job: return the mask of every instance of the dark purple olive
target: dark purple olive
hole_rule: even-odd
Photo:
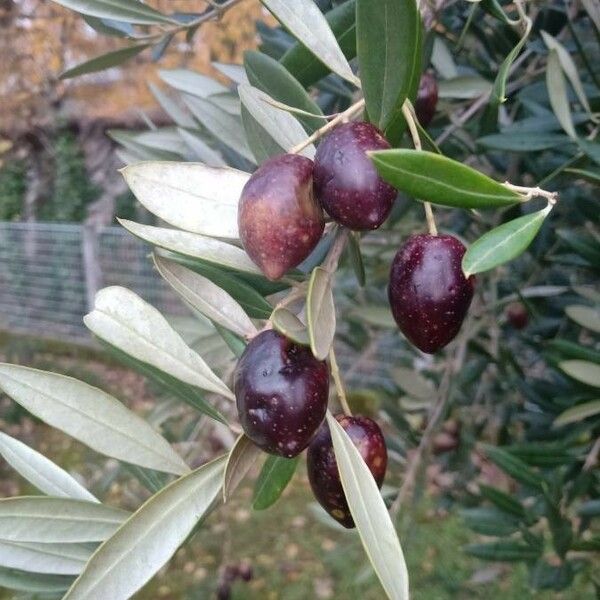
[[[461,261],[466,249],[462,243],[453,236],[420,234],[413,236],[399,249],[392,263],[388,293],[393,315],[401,331],[417,348],[427,353],[434,353],[449,343],[457,334],[466,315],[472,299],[474,290],[474,277],[465,278],[461,266]]]
[[[508,321],[512,326],[514,328],[518,330],[524,329],[527,325],[529,320],[529,315],[527,309],[522,303],[516,302],[509,305],[506,310],[506,314]]]
[[[418,121],[423,127],[427,127],[434,117],[438,98],[438,87],[437,82],[432,73],[427,72],[422,75],[419,86],[417,96],[415,103],[415,110]]]
[[[306,448],[325,417],[329,386],[329,373],[326,363],[315,358],[309,348],[295,343],[274,330],[267,330],[259,334],[248,344],[239,361],[234,375],[234,388],[240,421],[247,436],[259,447],[269,453],[291,458],[297,455]]]
[[[301,263],[312,251],[319,241],[324,229],[323,210],[313,196],[313,162],[308,158],[296,155],[286,154],[269,159],[260,166],[250,178],[244,187],[240,198],[238,212],[238,222],[241,241],[247,253],[270,280],[278,279],[290,269]]]
[[[333,448],[329,427],[324,422],[309,447],[307,454],[307,463],[310,485],[317,500],[329,514],[346,528],[354,528],[354,522],[349,510],[341,482]],[[382,433],[376,422],[364,416],[349,416],[341,414],[335,417],[357,448],[372,474],[379,488],[383,485],[387,466],[387,451],[385,441]]]
[[[388,217],[397,194],[396,190],[381,178],[366,152],[374,150],[389,149],[390,145],[377,128],[370,124],[362,122],[351,122],[339,126],[319,144],[315,157],[314,178],[315,194],[328,214],[337,222],[353,230],[376,230]]]

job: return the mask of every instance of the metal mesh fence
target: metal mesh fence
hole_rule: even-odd
[[[93,339],[81,320],[90,308],[97,290],[108,285],[122,285],[132,290],[163,313],[169,319],[190,316],[189,311],[154,269],[149,258],[149,247],[120,227],[106,227],[94,232],[81,224],[0,222],[0,331],[92,345]],[[410,358],[397,333],[384,331],[365,351],[358,353],[347,344],[339,343],[339,359],[352,384],[358,387],[380,384],[388,380],[391,367]],[[350,335],[347,323],[338,323],[341,334]],[[344,297],[339,297],[340,304],[344,304]],[[190,323],[187,318],[178,321]]]

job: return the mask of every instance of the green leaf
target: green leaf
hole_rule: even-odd
[[[502,449],[484,444],[484,451],[489,459],[504,471],[518,481],[535,488],[541,488],[543,478],[532,470],[520,459],[514,456]]]
[[[260,164],[272,157],[281,155],[286,153],[286,149],[279,145],[267,131],[252,115],[246,107],[242,105],[241,115],[242,121],[248,144],[252,152],[257,163]]]
[[[201,357],[191,349],[158,311],[130,290],[116,286],[105,288],[96,294],[94,310],[84,317],[84,323],[95,335],[138,360],[150,365],[185,383],[234,399],[233,393],[229,389],[214,373]]]
[[[389,306],[366,305],[358,307],[350,311],[348,317],[360,323],[366,323],[376,327],[397,330],[397,325],[390,310]]]
[[[227,165],[225,161],[220,154],[209,145],[198,132],[198,130],[191,130],[182,128],[178,128],[178,133],[191,151],[195,158],[201,161],[210,167],[226,167]]]
[[[233,269],[256,274],[261,274],[260,270],[250,259],[242,249],[230,244],[198,234],[176,230],[145,225],[122,219],[118,219],[120,224],[137,237],[149,243],[159,247],[188,257],[201,259],[217,265],[221,265]]]
[[[559,353],[564,357],[569,358],[586,360],[600,364],[600,352],[590,347],[580,345],[570,341],[562,339],[553,339],[548,344],[549,348]]]
[[[579,422],[592,416],[600,415],[600,399],[597,399],[574,406],[564,411],[554,420],[553,425],[555,427],[559,427],[570,424]]]
[[[203,98],[185,95],[184,101],[193,114],[215,138],[232,149],[242,157],[255,164],[254,158],[243,132],[241,121],[239,116],[231,114],[215,105],[211,102]]]
[[[303,127],[293,115],[268,103],[273,99],[262,91],[247,84],[242,84],[237,88],[243,105],[257,122],[280,147],[287,151],[306,140],[307,135]],[[301,151],[302,155],[312,159],[315,153],[314,144],[310,144]]]
[[[208,279],[181,265],[155,254],[154,262],[160,274],[187,303],[213,321],[218,323],[242,337],[249,338],[257,333],[257,329],[238,303],[225,291]]]
[[[245,434],[241,434],[236,441],[228,456],[223,479],[223,499],[226,503],[233,494],[254,464],[262,452]]]
[[[478,139],[477,144],[493,150],[503,150],[515,152],[525,152],[546,150],[571,143],[569,138],[563,134],[524,132],[519,133],[510,131],[505,133],[487,135]]]
[[[295,37],[312,53],[322,62],[341,77],[354,84],[360,85],[359,81],[352,71],[327,21],[313,0],[294,0],[292,5],[286,0],[260,0],[285,27]]]
[[[175,89],[188,94],[202,98],[206,98],[212,95],[228,92],[228,88],[209,76],[186,69],[179,69],[165,70],[163,69],[158,71],[160,78],[166,83]]]
[[[335,306],[333,297],[331,273],[321,267],[317,267],[312,271],[307,294],[306,309],[307,323],[311,349],[315,357],[321,360],[325,360],[332,345],[335,334],[336,323]]]
[[[480,483],[479,488],[481,495],[492,503],[503,512],[511,514],[520,519],[524,519],[526,516],[526,512],[525,508],[515,497],[495,488]]]
[[[282,65],[305,87],[309,87],[327,75],[330,70],[321,60],[301,43],[295,43],[284,55],[281,60]],[[329,11],[325,16],[327,22],[339,44],[343,53],[349,61],[356,56],[356,24],[355,19],[356,11],[356,0],[349,0]]]
[[[219,268],[197,260],[191,260],[178,255],[169,253],[168,258],[184,265],[207,278],[229,293],[242,307],[250,317],[263,319],[269,318],[272,312],[273,308],[265,298],[255,289],[237,277],[232,273],[226,272]]]
[[[553,111],[565,132],[573,139],[577,138],[573,123],[570,109],[566,84],[556,49],[549,52],[546,70],[546,84],[548,91],[550,101]]]
[[[502,537],[510,535],[519,529],[519,522],[513,517],[494,507],[476,507],[478,508],[465,509],[461,510],[460,514],[464,520],[467,527],[479,534],[490,536],[495,536]]]
[[[419,70],[421,51],[419,41],[420,15],[414,0],[380,0],[375,11],[371,0],[357,0],[356,11],[357,52],[363,91],[370,120],[383,130],[388,126],[397,113],[401,112],[402,105],[408,94],[415,74]]]
[[[2,568],[0,566],[0,588],[4,588],[17,591],[41,595],[41,594],[54,595],[59,594],[67,590],[73,581],[73,577],[47,575]]]
[[[168,16],[164,15],[145,4],[136,0],[53,0],[58,4],[82,14],[100,18],[110,19],[118,21],[122,21],[133,24],[148,24],[148,25],[165,23],[174,24],[179,23]]]
[[[500,562],[507,562],[530,561],[536,560],[541,555],[541,550],[516,541],[499,541],[495,542],[482,544],[471,544],[465,547],[465,552],[470,555],[485,560]]]
[[[526,28],[520,40],[510,52],[500,66],[491,94],[491,102],[494,104],[500,104],[506,102],[506,86],[510,68],[524,46],[531,32],[532,24],[531,20],[527,17],[526,24]]]
[[[591,114],[591,109],[580,78],[578,68],[566,48],[554,37],[542,30],[540,33],[548,49],[555,51],[561,67],[563,71],[568,78],[584,110]]]
[[[600,516],[600,499],[594,499],[582,503],[577,512],[582,517],[587,517],[587,518]]]
[[[392,370],[392,377],[396,384],[402,388],[409,396],[420,399],[428,400],[432,401],[437,393],[429,381],[423,377],[420,373],[412,369],[401,367],[397,367]]]
[[[360,235],[356,232],[351,232],[348,237],[348,243],[347,248],[350,261],[358,283],[360,287],[364,287],[366,283],[366,275],[364,263],[360,247]]]
[[[188,472],[189,468],[181,458],[161,436],[144,420],[111,396],[99,389],[70,377],[20,366],[1,363],[0,368],[0,387],[5,393],[31,413],[46,423],[62,431],[102,454],[131,463],[169,473],[180,474]]]
[[[490,92],[492,88],[492,84],[485,79],[479,76],[458,76],[450,79],[439,81],[438,94],[439,98],[464,99],[474,99]]]
[[[279,456],[269,455],[263,466],[255,485],[252,505],[254,510],[264,510],[270,507],[278,500],[292,478],[295,472],[299,460],[299,456],[291,459],[285,458]]]
[[[12,467],[23,477],[39,490],[48,495],[56,497],[65,497],[95,502],[99,501],[69,474],[44,456],[21,442],[5,434],[0,431],[0,454],[6,461]]]
[[[148,86],[151,92],[161,107],[170,118],[180,127],[191,128],[195,127],[195,123],[191,116],[185,111],[168,95],[159,87],[152,83],[148,83]]]
[[[301,345],[310,345],[309,335],[305,324],[293,313],[287,309],[283,308],[276,308],[271,315],[271,321],[274,329],[278,331],[290,339]]]
[[[578,231],[566,229],[558,229],[556,232],[563,242],[574,250],[578,254],[592,265],[600,265],[600,242],[594,237]]]
[[[559,367],[569,376],[587,385],[600,388],[600,365],[581,360],[567,360],[559,363]]]
[[[81,75],[100,71],[117,66],[140,53],[144,50],[149,47],[149,43],[127,47],[101,55],[65,71],[60,74],[60,79],[67,79]]]
[[[83,544],[43,543],[17,542],[0,540],[0,566],[25,571],[58,575],[78,575],[83,569],[87,561],[93,552],[94,547]]]
[[[302,86],[283,65],[268,55],[255,51],[247,51],[244,56],[244,65],[250,84],[266,93],[275,100],[313,114],[319,115],[323,114],[319,106],[309,95]],[[324,124],[324,119],[300,114],[296,116],[308,133],[312,133]]]
[[[380,175],[391,185],[415,198],[447,206],[467,208],[489,208],[507,206],[520,202],[522,197],[481,173],[457,161],[430,152],[402,149],[394,149],[369,153]]]
[[[505,223],[491,230],[470,245],[462,260],[462,267],[465,277],[491,269],[514,259],[524,252],[534,239],[546,217],[552,208],[552,204],[548,204],[544,209],[518,218]]]
[[[404,557],[395,528],[373,476],[353,442],[335,418],[328,411],[327,419],[331,433],[335,456],[345,497],[365,550],[388,597],[392,600],[409,600],[408,580],[408,574]]]
[[[166,222],[180,229],[209,236],[231,239],[237,239],[239,235],[237,219],[239,197],[250,175],[229,167],[221,168],[210,167],[200,163],[161,162],[145,162],[126,167],[121,171],[128,185],[141,204],[148,210]]]
[[[64,600],[86,600],[103,597],[115,600],[129,598],[138,590],[169,560],[214,503],[220,491],[225,461],[222,457],[199,468],[188,475],[177,480],[152,497],[125,522],[114,535],[101,545],[91,558],[83,572],[64,596]]]
[[[581,305],[571,305],[566,308],[565,312],[569,318],[578,324],[596,333],[600,333],[600,312],[598,309]]]
[[[4,541],[30,543],[78,543],[102,541],[110,537],[129,516],[128,512],[98,503],[64,498],[33,497],[0,498],[0,540]]]
[[[99,33],[109,36],[122,37],[129,37],[134,33],[134,29],[131,24],[107,19],[100,19],[100,18],[81,14],[82,17],[86,24]]]

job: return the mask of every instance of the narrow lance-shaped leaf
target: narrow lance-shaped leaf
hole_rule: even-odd
[[[148,86],[151,92],[161,107],[176,124],[182,127],[187,127],[191,128],[195,127],[195,123],[191,116],[183,109],[168,95],[161,89],[153,83],[148,83]]]
[[[483,174],[461,163],[435,153],[404,149],[394,149],[369,153],[380,175],[391,185],[415,198],[446,206],[481,209],[513,205],[523,200],[521,196]]]
[[[198,132],[198,130],[192,129],[185,129],[180,127],[177,132],[190,149],[195,158],[201,161],[210,167],[226,167],[227,165],[221,154],[212,148]]]
[[[390,600],[409,600],[409,588],[408,573],[402,549],[394,526],[373,476],[353,442],[335,418],[328,412],[327,417],[341,481],[348,505],[365,550],[386,593]]]
[[[322,117],[322,110],[301,85],[282,64],[268,55],[255,51],[247,51],[244,56],[244,63],[250,84],[266,93],[273,99],[282,103]],[[305,115],[298,115],[298,119],[310,134],[324,124],[324,119]]]
[[[129,220],[119,219],[120,224],[137,237],[151,244],[178,254],[207,261],[214,264],[237,270],[260,275],[261,271],[250,259],[244,250],[233,245],[203,235],[172,229],[163,228],[140,224]]]
[[[94,547],[82,544],[10,542],[0,539],[0,566],[38,573],[61,575],[78,575],[83,569],[87,561],[93,552]]]
[[[228,91],[226,87],[214,79],[206,75],[185,69],[174,69],[170,70],[164,69],[158,72],[161,79],[166,83],[177,90],[203,98],[206,98],[214,94],[224,93]]]
[[[498,541],[485,544],[471,544],[465,547],[465,552],[468,554],[484,560],[508,562],[521,561],[531,561],[537,559],[541,553],[541,549],[526,545],[520,542],[514,541]]]
[[[249,111],[246,106],[242,105],[241,114],[244,130],[248,144],[258,164],[261,164],[272,157],[281,155],[286,153],[287,149],[278,144],[268,132],[256,119]]]
[[[101,545],[91,558],[83,572],[64,596],[64,600],[88,600],[106,598],[113,600],[127,600],[138,590],[169,560],[214,503],[220,490],[225,461],[222,457],[177,480],[152,497],[125,522],[114,535]]]
[[[67,590],[71,583],[73,578],[69,576],[49,575],[37,573],[33,573],[0,567],[0,588],[5,588],[11,590],[42,595],[40,594],[56,595]]]
[[[489,459],[508,474],[520,482],[535,488],[541,488],[543,480],[542,477],[521,460],[501,448],[485,445],[484,448],[486,454]]]
[[[18,440],[0,432],[0,454],[6,461],[12,467],[23,477],[38,489],[48,495],[56,497],[65,497],[95,502],[99,501],[69,474],[44,456]]]
[[[243,105],[258,123],[272,138],[279,146],[288,151],[305,140],[307,135],[304,129],[292,114],[276,107],[269,103],[271,97],[260,90],[247,84],[242,84],[237,88]],[[315,146],[311,144],[302,150],[301,154],[309,158],[313,158],[315,153]]]
[[[103,289],[96,294],[94,310],[84,317],[84,323],[96,335],[103,340],[135,358],[160,370],[184,382],[222,395],[233,400],[233,394],[229,389],[214,373],[201,357],[187,346],[181,337],[169,324],[160,312],[129,290],[118,286]]]
[[[485,234],[476,241],[470,245],[462,260],[462,268],[467,278],[471,275],[488,270],[514,259],[524,252],[534,239],[546,217],[552,209],[552,205],[548,203],[548,206],[542,210],[514,219],[495,228]]]
[[[63,498],[40,497],[19,497],[0,500],[0,540],[29,543],[81,543],[102,541],[110,537],[130,515],[125,511],[97,503]]]
[[[189,469],[183,460],[159,434],[143,419],[128,409],[113,397],[99,389],[70,377],[21,366],[0,363],[0,388],[28,411],[50,425],[57,428],[102,454],[137,465],[175,474],[187,473]]]
[[[148,25],[166,23],[177,24],[177,21],[155,10],[149,6],[137,0],[53,0],[58,4],[82,14],[134,24],[146,24]]]
[[[583,108],[589,113],[591,113],[591,108],[580,78],[578,68],[566,48],[554,37],[545,31],[542,30],[540,33],[548,49],[556,52],[558,58],[563,71],[568,78]]]
[[[254,159],[242,130],[240,117],[229,113],[207,99],[186,95],[184,95],[184,101],[193,114],[215,138],[233,150],[241,156],[252,163],[255,163]]]
[[[199,163],[147,162],[124,168],[122,173],[129,187],[143,206],[169,224],[184,230],[209,236],[234,239],[239,237],[237,218],[238,202],[242,189],[249,178],[249,174],[232,168],[215,168]]]
[[[597,399],[577,405],[568,409],[559,415],[554,421],[553,426],[558,427],[581,421],[592,416],[600,415],[600,399]]]
[[[401,111],[402,105],[408,94],[414,74],[419,69],[421,48],[419,42],[420,15],[414,0],[380,0],[375,9],[371,0],[357,0],[357,51],[362,85],[370,120],[381,129],[385,129],[395,115]]]
[[[313,0],[294,0],[293,4],[286,0],[260,0],[287,29],[308,49],[334,72],[355,85],[360,86],[360,82],[354,74],[325,18]]]
[[[565,310],[567,316],[578,324],[588,329],[597,333],[600,333],[600,310],[588,306],[578,305],[570,305]]]
[[[546,70],[546,83],[550,101],[553,111],[565,132],[574,140],[577,136],[574,127],[570,109],[565,79],[556,50],[550,50]]]
[[[506,85],[510,69],[513,63],[520,53],[528,39],[532,26],[532,22],[527,16],[525,19],[525,30],[520,40],[510,52],[500,66],[491,94],[491,101],[495,104],[500,104],[506,102]]]
[[[228,456],[223,479],[223,500],[227,502],[255,463],[262,452],[245,434],[241,434],[236,441]]]
[[[285,458],[279,456],[269,455],[263,466],[255,485],[253,500],[253,508],[256,510],[265,510],[274,504],[280,497],[295,473],[299,458],[297,457],[291,459]]]
[[[309,335],[305,324],[293,313],[287,309],[282,307],[274,309],[270,319],[274,329],[278,331],[290,339],[301,345],[310,345]]]
[[[303,86],[308,87],[312,85],[329,73],[328,67],[314,54],[298,41],[281,57],[281,62],[296,78]],[[351,60],[356,56],[356,31],[355,12],[356,0],[348,0],[334,8],[325,15],[325,19],[332,31],[346,59]]]
[[[600,388],[600,365],[586,361],[580,360],[568,360],[560,362],[559,366],[566,374],[580,382],[593,387]]]
[[[187,303],[213,321],[218,323],[242,337],[249,337],[257,333],[257,329],[238,303],[225,291],[208,279],[181,265],[155,254],[154,262],[160,274]]]
[[[310,278],[307,296],[306,309],[309,338],[312,352],[316,358],[323,360],[327,357],[335,336],[336,320],[335,307],[332,289],[332,276],[327,270],[321,267],[315,267]]]
[[[149,43],[127,47],[101,55],[78,65],[61,73],[60,79],[66,79],[81,75],[101,71],[116,66],[137,55],[150,46]]]

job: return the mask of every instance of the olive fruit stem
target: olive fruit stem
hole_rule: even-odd
[[[352,413],[349,407],[346,394],[337,361],[334,348],[332,346],[329,351],[329,358],[332,376],[333,377],[339,400],[343,411],[345,415],[352,416]]]
[[[289,154],[297,154],[341,123],[348,121],[349,119],[362,110],[365,105],[365,100],[363,98],[352,105],[347,109],[339,114],[329,122],[317,130],[302,142],[289,150]]]
[[[410,101],[408,99],[403,103],[402,112],[407,123],[413,142],[415,149],[419,151],[422,150],[422,146],[416,122],[416,118],[413,107]],[[424,207],[429,233],[434,236],[438,235],[432,208],[430,202],[424,202]]]
[[[539,187],[530,187],[513,185],[507,181],[503,185],[510,190],[524,195],[522,199],[523,202],[528,201],[535,197],[543,197],[548,201],[550,205],[555,205],[558,200],[558,193],[544,190]]]

